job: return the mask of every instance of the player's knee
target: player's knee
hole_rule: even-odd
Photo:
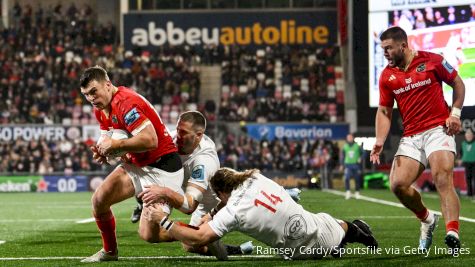
[[[160,242],[160,238],[156,236],[151,232],[147,230],[139,229],[138,232],[141,239],[147,242],[152,243],[158,243]]]
[[[449,182],[450,172],[448,172],[444,170],[439,170],[441,171],[436,171],[432,173],[434,180],[434,182],[438,190],[450,188],[452,184],[453,183]],[[450,181],[452,180],[451,178]]]
[[[391,182],[391,191],[395,194],[397,195],[402,194],[407,190],[409,186],[408,186],[404,183],[399,182],[395,181],[396,182]]]
[[[94,211],[98,211],[104,208],[104,194],[100,191],[96,191],[93,195],[91,199],[92,204]]]

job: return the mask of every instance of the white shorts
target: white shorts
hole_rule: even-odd
[[[449,136],[445,131],[444,127],[439,126],[415,135],[404,137],[400,140],[399,146],[395,156],[405,156],[409,157],[418,161],[426,167],[428,163],[428,159],[431,153],[437,151],[450,151],[456,154],[456,147],[455,140],[454,136]]]
[[[345,235],[345,231],[340,224],[341,220],[337,220],[330,215],[326,213],[320,213],[316,214],[311,214],[315,224],[307,224],[307,233],[316,233],[316,235],[312,237],[312,239],[307,242],[310,246],[310,248],[307,244],[306,249],[297,248],[296,256],[294,258],[304,259],[309,258],[320,258],[326,255],[317,253],[317,252],[324,252],[328,254],[330,252],[334,249],[339,246]],[[299,254],[302,251],[306,251],[306,253]],[[318,249],[312,249],[313,248],[323,248],[322,250]],[[312,250],[306,250],[311,248]]]
[[[144,187],[148,185],[157,185],[167,187],[180,194],[184,196],[184,192],[181,186],[183,182],[184,177],[184,173],[183,168],[177,171],[172,173],[156,168],[149,166],[139,167],[135,165],[127,163],[122,163],[117,167],[122,167],[128,174],[132,181],[135,189],[135,195],[137,195],[144,190]],[[165,209],[163,211],[170,214],[172,208],[167,204],[161,206]]]

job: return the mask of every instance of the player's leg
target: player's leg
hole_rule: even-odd
[[[431,246],[433,233],[437,225],[439,216],[429,211],[424,205],[420,194],[412,185],[422,172],[423,170],[423,165],[419,162],[411,158],[403,156],[397,156],[394,160],[390,176],[391,189],[398,198],[402,204],[413,212],[421,222],[421,233],[419,241],[419,248],[423,249],[427,249]]]
[[[178,169],[177,171],[171,172],[165,171],[161,169],[147,166],[140,169],[134,168],[127,169],[129,173],[133,178],[133,179],[137,193],[141,192],[145,186],[155,184],[167,187],[183,195],[185,195],[181,187],[183,183],[183,168]],[[145,241],[153,243],[175,241],[175,239],[171,238],[165,230],[161,229],[159,225],[147,219],[148,218],[149,208],[144,204],[140,220],[139,229],[139,236]],[[172,207],[167,203],[161,203],[160,206],[165,213],[170,214],[172,209]]]
[[[350,179],[352,175],[352,173],[350,168],[347,164],[344,168],[344,172],[345,186],[345,191],[346,191],[345,195],[345,199],[350,199],[351,195],[350,186]]]
[[[92,256],[83,260],[83,262],[93,262],[113,260],[117,260],[117,247],[115,218],[110,207],[114,204],[122,201],[133,196],[135,191],[132,183],[127,173],[120,167],[118,167],[108,175],[104,181],[95,192],[92,197],[93,214],[97,225],[101,233],[103,244],[103,249]]]
[[[131,221],[132,223],[136,223],[136,222],[140,221],[140,217],[142,212],[143,207],[143,203],[140,199],[136,197],[137,204],[133,211],[133,212],[131,216]]]
[[[360,192],[359,192],[361,188],[362,184],[362,179],[361,175],[362,175],[360,166],[356,164],[354,166],[355,171],[354,169],[355,188],[355,198],[358,199],[360,198]]]
[[[403,156],[396,156],[393,163],[390,175],[390,182],[391,190],[398,198],[402,204],[412,211],[419,217],[418,213],[422,213],[427,209],[422,202],[421,195],[412,185],[422,172],[424,170],[424,166],[419,162],[411,158]]]
[[[148,207],[145,204],[143,207],[139,225],[139,236],[144,240],[151,243],[171,242],[176,240],[170,236],[166,230],[161,228],[160,225],[148,219],[148,215],[150,211]],[[167,204],[163,204],[161,207],[165,213],[170,213],[170,207],[167,206]]]
[[[459,220],[460,202],[454,187],[453,182],[454,153],[450,151],[436,151],[430,154],[429,159],[433,179],[440,197],[441,209],[444,219],[446,227],[446,244],[452,248],[460,248],[460,242],[458,234],[459,230]]]

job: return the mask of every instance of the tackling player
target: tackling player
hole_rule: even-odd
[[[155,185],[147,187],[138,197],[142,199],[144,203],[150,203],[157,202],[162,199],[167,201],[174,207],[186,214],[192,214],[189,225],[198,226],[202,217],[218,205],[219,200],[209,185],[209,180],[212,176],[219,168],[219,161],[214,142],[204,133],[206,129],[206,119],[199,111],[188,111],[181,114],[177,122],[175,140],[183,164],[184,172],[184,176],[187,182],[185,195],[180,194],[169,188]],[[227,259],[227,255],[242,254],[247,254],[252,253],[253,248],[252,243],[248,242],[238,246],[223,245],[218,239],[209,246],[199,247],[192,247],[184,244],[184,248],[189,252],[199,253],[205,255],[213,255],[222,260]]]
[[[399,27],[392,27],[383,32],[380,37],[384,55],[388,61],[388,65],[383,71],[379,80],[380,102],[376,117],[376,141],[370,156],[371,162],[379,164],[379,157],[390,128],[394,101],[397,103],[403,122],[404,132],[394,159],[390,175],[391,189],[399,199],[401,203],[413,212],[421,222],[421,232],[419,244],[419,248],[428,249],[432,243],[433,232],[437,224],[439,216],[429,211],[423,203],[420,194],[412,185],[420,175],[426,166],[430,164],[432,176],[439,194],[442,212],[445,222],[446,230],[445,243],[455,252],[460,248],[459,231],[459,217],[460,203],[453,185],[453,169],[456,150],[454,136],[461,130],[461,123],[460,119],[465,93],[465,86],[457,71],[440,55],[428,52],[411,50],[408,46],[408,39],[404,30]],[[444,81],[453,88],[453,103],[450,109],[444,99],[442,85]]]
[[[173,190],[182,194],[183,170],[180,158],[172,139],[158,114],[150,103],[137,93],[125,87],[117,87],[112,84],[105,70],[98,66],[86,69],[80,79],[81,92],[93,106],[95,115],[100,125],[101,137],[97,145],[92,146],[93,158],[101,164],[107,164],[107,156],[113,154],[118,150],[128,152],[131,161],[122,163],[111,172],[97,189],[92,197],[93,216],[100,231],[103,243],[103,248],[95,254],[82,260],[82,262],[93,262],[118,260],[118,250],[115,219],[110,207],[114,204],[140,193],[145,186],[153,184],[165,185]],[[156,242],[169,241],[165,231],[161,232],[159,225],[151,222],[142,216],[139,227],[139,234],[141,238],[149,242]],[[114,140],[109,137],[107,132],[114,129],[123,129],[132,135],[129,139]],[[171,212],[168,204],[160,204],[159,209],[168,214]],[[143,211],[147,212],[146,206]]]
[[[158,223],[175,238],[192,246],[201,246],[217,240],[232,231],[238,231],[248,235],[276,249],[282,257],[293,259],[318,258],[330,254],[347,243],[357,242],[376,249],[378,244],[367,224],[360,220],[349,222],[338,220],[325,213],[314,214],[303,209],[301,205],[297,204],[281,186],[261,174],[255,169],[240,172],[227,168],[220,168],[210,180],[212,189],[216,192],[223,206],[211,219],[209,215],[203,218],[203,223],[197,230],[174,223],[168,219],[168,214],[163,213],[159,208],[155,209],[155,204],[151,207],[152,219]]]

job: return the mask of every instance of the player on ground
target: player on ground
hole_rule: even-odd
[[[454,137],[461,129],[460,116],[465,94],[465,85],[455,69],[440,55],[428,52],[411,50],[408,46],[407,36],[403,29],[396,27],[391,27],[381,34],[381,43],[388,65],[381,74],[380,80],[380,102],[376,117],[376,141],[370,156],[371,162],[379,164],[379,157],[390,128],[393,106],[396,100],[403,122],[404,132],[394,159],[390,175],[391,189],[403,204],[414,213],[421,221],[421,234],[419,244],[420,249],[428,249],[432,242],[433,231],[437,225],[439,216],[428,210],[423,203],[420,193],[412,186],[429,162],[431,168],[431,172],[440,197],[442,213],[445,220],[446,230],[445,243],[455,252],[460,246],[459,233],[459,217],[460,203],[453,185],[453,169],[456,150]],[[443,81],[453,87],[453,102],[450,109],[444,99],[442,87]]]
[[[209,185],[209,180],[218,169],[220,165],[214,142],[204,133],[206,129],[206,119],[199,111],[189,111],[181,114],[177,123],[176,132],[174,139],[183,164],[185,181],[187,181],[185,195],[182,195],[169,188],[155,185],[147,187],[143,192],[138,195],[146,203],[156,202],[160,199],[166,200],[174,207],[187,214],[192,214],[190,225],[194,226],[198,226],[202,217],[218,205],[219,200]],[[184,248],[189,252],[199,253],[205,255],[214,255],[219,259],[227,259],[227,255],[242,254],[247,254],[252,253],[253,248],[252,243],[247,242],[239,246],[224,245],[218,240],[209,245],[210,251],[207,246],[201,247],[192,247],[184,244]]]
[[[113,154],[118,150],[127,152],[130,160],[122,163],[109,174],[92,196],[93,214],[102,237],[103,247],[99,252],[81,261],[86,262],[93,262],[118,260],[118,248],[115,230],[115,219],[110,206],[140,193],[145,186],[152,184],[160,184],[182,193],[183,171],[182,164],[175,145],[165,126],[151,104],[135,92],[125,87],[117,87],[112,84],[105,70],[98,66],[87,69],[82,75],[80,79],[81,92],[93,106],[95,115],[100,125],[101,137],[97,145],[91,147],[94,159],[103,164],[107,164],[107,156]],[[141,238],[149,242],[156,242],[169,241],[166,230],[161,233],[159,225],[151,222],[142,216],[139,227],[139,234]],[[112,140],[107,133],[114,129],[122,129],[131,134],[131,138],[119,140]],[[166,204],[161,204],[158,208],[169,215],[170,207]],[[146,207],[143,212],[148,212]]]
[[[343,246],[347,243],[358,242],[370,247],[376,248],[378,244],[366,223],[360,220],[349,222],[338,220],[325,213],[314,214],[303,209],[301,205],[297,204],[282,187],[270,179],[262,175],[256,169],[240,172],[227,168],[220,168],[210,180],[212,189],[217,193],[223,206],[212,219],[209,215],[203,218],[203,223],[198,230],[183,227],[168,220],[168,215],[157,209],[152,205],[152,219],[168,231],[171,236],[187,244],[194,246],[201,246],[218,239],[230,232],[236,230],[253,237],[271,247],[276,248],[281,256],[292,259],[317,258],[334,253],[339,246]]]

